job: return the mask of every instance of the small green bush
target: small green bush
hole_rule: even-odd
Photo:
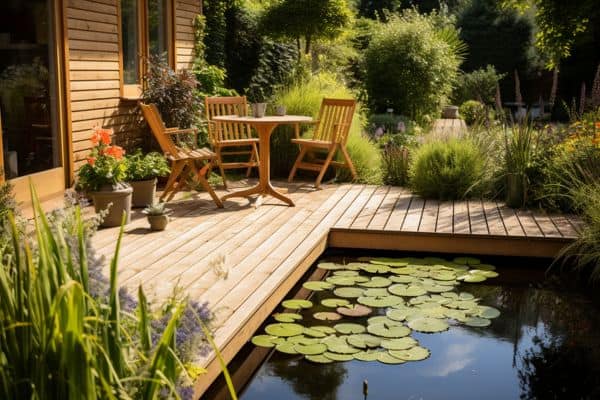
[[[417,193],[427,198],[434,198],[444,200],[460,199],[472,195],[480,194],[485,183],[486,166],[485,157],[481,150],[471,141],[464,139],[460,140],[456,139],[448,141],[434,141],[423,145],[416,150],[409,170],[411,186]]]
[[[383,180],[386,185],[403,186],[408,183],[409,171],[409,148],[391,143],[385,147],[382,152],[382,164]]]
[[[139,149],[133,154],[127,155],[125,159],[127,181],[138,181],[147,180],[168,175],[170,171],[168,164],[164,156],[156,152],[148,153],[144,155]]]
[[[472,72],[462,74],[458,80],[452,96],[452,99],[455,104],[462,104],[469,100],[476,100],[485,104],[493,104],[495,100],[496,88],[500,80],[504,78],[507,74],[500,74],[496,71],[495,67],[491,65],[487,65],[485,69],[481,68]]]
[[[486,117],[486,106],[482,103],[478,101],[474,100],[469,100],[460,105],[459,112],[460,116],[464,119],[467,125],[472,125],[476,123],[481,123],[485,121]]]

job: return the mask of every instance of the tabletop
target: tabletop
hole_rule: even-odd
[[[233,122],[253,124],[253,125],[278,123],[282,124],[291,123],[306,123],[314,121],[311,117],[305,116],[292,115],[278,116],[267,116],[259,118],[254,117],[250,116],[244,116],[242,117],[234,115],[229,115],[225,116],[216,116],[211,118],[216,121],[227,122]]]

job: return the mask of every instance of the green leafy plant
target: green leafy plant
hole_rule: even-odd
[[[167,215],[169,214],[173,211],[167,208],[166,207],[166,203],[162,202],[151,205],[150,205],[143,210],[143,213],[147,215],[154,216],[163,215]]]
[[[455,139],[448,141],[434,141],[423,145],[415,150],[409,171],[411,187],[418,193],[427,198],[435,198],[443,200],[460,199],[481,193],[484,188],[486,180],[486,161],[484,155],[478,146],[468,139]]]
[[[170,171],[168,164],[165,158],[162,154],[155,152],[144,154],[138,149],[136,152],[125,157],[126,173],[128,181],[138,181],[147,180],[159,177],[163,177],[168,175]]]
[[[78,172],[77,188],[84,191],[91,192],[102,190],[104,188],[109,187],[113,188],[120,185],[127,178],[126,171],[126,166],[123,158],[125,151],[119,146],[111,145],[112,139],[113,131],[96,127],[90,139],[93,146],[87,159],[87,163],[82,166]]]
[[[9,212],[15,213],[17,206],[16,202],[14,197],[13,186],[10,182],[0,182],[0,219],[4,218]]]
[[[473,100],[468,100],[462,104],[459,108],[459,114],[465,121],[467,125],[472,125],[477,123],[481,123],[485,122],[487,110],[485,105],[479,101]]]
[[[486,104],[493,104],[495,99],[497,85],[507,74],[500,74],[496,71],[495,67],[491,65],[487,66],[468,73],[463,73],[458,80],[452,96],[453,101],[457,104],[462,104],[467,101],[474,100]]]
[[[384,148],[382,152],[382,166],[385,184],[397,186],[403,186],[408,183],[409,173],[409,149],[405,146],[397,145],[393,143],[389,143]]]

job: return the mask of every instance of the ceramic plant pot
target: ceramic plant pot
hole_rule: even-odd
[[[129,182],[129,183],[133,189],[132,202],[132,207],[146,207],[153,204],[155,199],[157,180],[156,178],[152,178],[154,179],[139,181],[133,181]]]
[[[123,183],[117,185],[114,187],[104,187],[100,190],[96,192],[91,192],[90,195],[93,201],[96,214],[108,209],[108,212],[105,216],[103,221],[100,226],[103,227],[111,227],[120,226],[122,221],[123,211],[126,215],[125,224],[129,224],[131,215],[132,195],[133,191],[132,187]]]
[[[267,103],[252,103],[251,105],[252,113],[253,117],[257,118],[261,118],[265,116],[267,105]]]
[[[277,105],[275,110],[275,114],[278,116],[285,116],[287,111],[285,105]]]
[[[165,214],[166,215],[147,215],[147,218],[150,225],[150,229],[153,231],[161,231],[165,230],[168,224],[169,220],[169,216]]]

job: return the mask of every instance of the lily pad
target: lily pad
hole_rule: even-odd
[[[362,317],[371,314],[373,310],[371,308],[358,304],[354,304],[356,305],[339,307],[335,310],[340,314],[349,317]]]
[[[300,314],[290,313],[275,313],[277,314],[273,314],[273,318],[277,321],[279,322],[290,323],[302,319],[302,317]]]
[[[330,262],[321,262],[317,264],[317,266],[318,268],[326,270],[336,270],[343,269],[344,267],[344,265],[334,263]]]
[[[406,284],[414,282],[416,278],[409,275],[392,275],[388,277],[389,280],[395,283],[402,283]]]
[[[318,355],[309,355],[305,356],[305,359],[314,363],[322,364],[326,364],[334,362],[333,360],[329,358],[322,354]]]
[[[405,320],[410,316],[418,312],[420,310],[410,307],[406,307],[404,308],[394,308],[386,311],[386,315],[389,319],[400,322]]]
[[[470,283],[479,283],[484,281],[488,279],[484,276],[479,274],[469,274],[471,273],[467,274],[457,278],[457,279]]]
[[[430,353],[428,349],[418,346],[416,346],[406,350],[389,350],[390,355],[396,358],[406,361],[418,361],[423,360],[429,357]]]
[[[406,350],[418,345],[418,341],[410,337],[405,337],[401,338],[389,339],[384,339],[380,341],[380,346],[388,350]]]
[[[459,297],[457,293],[453,292],[444,292],[446,293],[441,293],[441,297],[442,296],[446,298],[453,299],[458,299]]]
[[[366,329],[363,325],[352,323],[339,323],[334,326],[334,329],[338,332],[342,334],[358,334],[363,333],[367,330]]]
[[[495,308],[487,306],[479,306],[477,316],[487,319],[492,319],[496,318],[501,315],[500,311]]]
[[[459,294],[459,298],[462,300],[472,300],[476,297],[470,293],[466,292],[462,292]]]
[[[402,267],[400,268],[395,268],[391,269],[391,272],[398,275],[411,275],[418,271],[413,267]]]
[[[403,323],[402,322],[393,320],[383,315],[378,315],[380,316],[375,316],[370,318],[367,320],[368,324],[386,323],[389,325],[403,325]]]
[[[480,275],[485,277],[488,278],[494,278],[499,276],[499,274],[495,271],[478,269],[475,269],[468,271],[472,274]]]
[[[334,285],[328,282],[320,281],[306,281],[308,282],[304,282],[302,286],[306,289],[313,291],[321,291],[331,289],[335,286]]]
[[[456,274],[452,272],[448,271],[438,271],[430,273],[430,276],[432,279],[444,281],[451,281],[456,279]]]
[[[317,338],[304,336],[305,335],[297,335],[299,336],[295,336],[287,338],[287,343],[300,344],[307,345],[319,343],[321,341]]]
[[[495,271],[496,269],[497,268],[493,265],[489,264],[480,264],[476,265],[476,267],[478,270],[491,271]]]
[[[295,349],[295,344],[286,342],[276,345],[275,349],[280,352],[288,354],[298,354],[298,353]]]
[[[286,300],[282,302],[282,306],[287,309],[292,309],[296,310],[312,308],[313,304],[312,302],[308,300],[298,299],[292,299],[290,300]]]
[[[355,334],[354,335],[350,335],[347,339],[348,344],[354,347],[362,349],[373,348],[379,347],[381,340],[380,338],[369,334]]]
[[[335,361],[345,362],[346,361],[350,361],[354,358],[352,354],[347,354],[335,353],[327,351],[322,355],[329,359]]]
[[[337,288],[334,290],[334,294],[339,297],[346,298],[357,298],[363,295],[364,289],[353,287],[340,287],[342,288]]]
[[[323,331],[308,327],[305,327],[303,331],[303,334],[315,338],[322,338],[326,336],[327,336],[328,333],[324,332]]]
[[[364,282],[370,279],[367,277],[361,276],[331,276],[326,278],[326,282],[339,286],[352,286],[360,282]]]
[[[476,317],[469,317],[471,318],[467,318],[464,322],[465,325],[473,327],[485,327],[490,325],[491,324],[491,320],[486,318]]]
[[[339,270],[333,272],[333,275],[338,276],[358,276],[359,274],[359,272],[358,271],[348,270]]]
[[[408,327],[401,325],[390,324],[384,323],[378,323],[367,326],[367,331],[372,334],[378,336],[388,338],[398,338],[403,337],[409,335],[411,331]]]
[[[446,309],[445,314],[447,318],[450,318],[460,322],[464,322],[467,318],[466,314],[463,310],[458,310]]]
[[[392,284],[392,282],[388,279],[384,277],[376,276],[372,277],[369,281],[361,283],[358,283],[359,286],[370,288],[384,288]]]
[[[465,265],[470,265],[468,266],[481,264],[481,262],[479,259],[471,257],[458,257],[453,259],[454,264]]]
[[[396,284],[389,287],[388,290],[391,293],[398,296],[410,297],[414,297],[426,294],[427,291],[421,287],[415,285],[405,286],[401,284]]]
[[[307,329],[311,329],[313,330],[322,332],[326,334],[333,334],[336,332],[335,329],[329,326],[322,326],[318,325],[320,326],[313,326]]]
[[[419,318],[409,321],[407,324],[410,328],[416,331],[427,333],[434,333],[443,331],[448,330],[449,326],[444,320],[436,318],[429,318]]]
[[[381,352],[378,356],[377,360],[382,363],[387,364],[402,364],[406,362],[393,356],[388,352]]]
[[[270,324],[265,327],[265,332],[270,335],[274,336],[283,337],[287,337],[300,335],[303,331],[304,327],[298,324],[292,323],[277,323],[275,324]]]
[[[315,355],[324,353],[327,349],[327,346],[324,344],[319,343],[315,344],[308,344],[310,345],[296,344],[293,348],[299,353],[305,355]]]
[[[393,266],[403,266],[408,265],[408,261],[405,259],[383,258],[374,258],[370,260],[370,263],[375,264]]]
[[[421,285],[421,288],[431,293],[441,293],[451,291],[453,290],[453,286],[444,285],[440,284],[425,284]]]
[[[388,295],[386,296],[380,296],[376,297],[364,296],[358,298],[357,301],[361,304],[372,307],[388,307],[404,303],[404,301],[401,297],[392,295]]]
[[[314,314],[313,313],[313,318],[318,319],[316,320],[330,321],[334,321],[342,319],[342,316],[337,313],[333,312],[318,312]]]
[[[277,338],[276,336],[266,335],[257,335],[252,338],[251,341],[254,345],[261,347],[272,348],[270,347],[275,347],[276,344],[272,340]]]
[[[363,271],[373,274],[384,274],[390,271],[390,270],[389,266],[380,264],[364,264],[364,265],[360,267]]]
[[[376,361],[381,353],[385,353],[383,351],[379,350],[367,350],[365,351],[361,351],[352,355],[354,359],[361,361],[369,362],[372,361]]]
[[[344,306],[350,304],[350,301],[346,300],[347,299],[333,298],[326,298],[328,299],[324,299],[321,301],[321,305],[331,308],[336,308],[340,306]]]
[[[368,288],[370,289],[365,289],[363,292],[363,296],[374,297],[385,296],[389,294],[389,293],[386,288]]]
[[[360,352],[361,350],[347,344],[342,343],[338,343],[332,342],[334,343],[327,343],[327,347],[328,351],[335,353],[342,354],[354,354]]]

